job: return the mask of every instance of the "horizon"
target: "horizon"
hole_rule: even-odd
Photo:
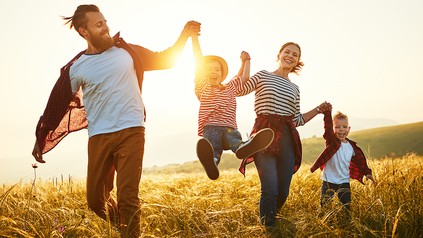
[[[32,162],[38,164],[37,173],[37,179],[48,180],[63,177],[67,178],[69,176],[78,179],[85,179],[86,172],[84,167],[83,171],[80,171],[81,167],[74,164],[69,166],[72,162],[72,157],[76,157],[86,162],[81,164],[85,166],[88,159],[86,150],[67,150],[68,146],[64,146],[60,144],[54,150],[50,151],[51,155],[49,157],[53,160],[49,160],[44,164]],[[192,146],[186,146],[179,149],[179,151],[190,150],[191,155],[190,160],[183,160],[183,158],[178,158],[178,161],[159,164],[151,163],[151,161],[146,161],[146,156],[149,160],[154,157],[163,157],[168,155],[168,151],[164,151],[159,148],[154,148],[154,142],[146,144],[146,150],[148,147],[150,153],[145,154],[143,170],[153,168],[163,168],[170,165],[182,165],[185,163],[194,162],[198,162],[195,153],[195,143],[199,137],[191,138]],[[22,168],[20,172],[18,167],[13,171],[7,171],[4,173],[0,174],[0,183],[7,184],[20,182],[31,181],[34,179],[34,171],[30,164],[28,164],[28,168]],[[422,121],[400,124],[388,125],[389,123],[379,127],[364,128],[356,129],[352,129],[350,134],[360,133],[364,131],[377,129],[394,127],[414,124],[423,123],[423,119]],[[65,144],[72,143],[81,139],[87,139],[87,135],[83,131],[70,136],[73,138],[68,138],[68,142],[60,142]],[[301,141],[314,138],[322,138],[323,130],[324,129],[320,127],[321,135],[311,135],[307,137],[302,137]],[[61,168],[57,172],[44,167],[57,167]],[[175,137],[173,136],[166,136],[167,143]],[[234,154],[230,151],[224,151],[225,154]],[[349,118],[354,122],[356,118]],[[17,171],[19,170],[18,175],[13,174]],[[24,169],[26,174],[22,176]],[[358,120],[367,120],[362,118]],[[182,135],[187,135],[187,133],[183,133]],[[64,166],[63,164],[68,164],[68,166]],[[63,172],[68,170],[68,173]]]

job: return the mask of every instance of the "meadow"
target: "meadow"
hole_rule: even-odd
[[[310,164],[305,162],[293,178],[289,197],[278,216],[278,222],[275,230],[267,230],[260,225],[258,204],[260,195],[260,185],[256,170],[252,164],[248,166],[246,178],[234,168],[223,170],[219,179],[215,181],[209,180],[201,168],[183,172],[178,171],[144,172],[141,182],[140,190],[142,221],[141,225],[142,237],[423,237],[423,156],[411,154],[398,157],[370,158],[368,162],[378,183],[376,186],[365,180],[365,185],[352,180],[352,213],[349,219],[342,211],[342,206],[335,199],[328,210],[320,210],[319,203],[321,182],[320,171],[309,173]],[[54,178],[44,181],[36,178],[36,168],[34,168],[34,180],[15,184],[3,184],[0,190],[0,237],[119,237],[118,231],[110,224],[100,219],[88,209],[85,196],[85,181],[66,177]]]

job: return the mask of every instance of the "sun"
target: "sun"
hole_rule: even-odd
[[[190,47],[186,47],[191,44],[186,43],[187,46],[186,46],[179,57],[178,58],[176,63],[174,67],[173,66],[173,71],[178,75],[184,75],[187,77],[194,77],[195,67],[195,63],[192,50]]]

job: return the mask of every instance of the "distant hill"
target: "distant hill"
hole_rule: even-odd
[[[352,131],[357,131],[362,130],[382,127],[399,125],[400,123],[390,119],[384,118],[358,118],[353,116],[349,116],[349,121],[352,126]],[[318,120],[317,118],[309,122],[305,125],[297,128],[299,132],[302,139],[313,137],[321,137],[323,134],[323,115],[321,115]]]
[[[368,158],[380,158],[390,156],[400,157],[409,153],[414,153],[418,155],[423,155],[423,122],[383,127],[356,131],[351,131],[349,138],[357,142]],[[144,169],[144,173],[166,173],[193,172],[202,171],[203,169],[198,161],[193,161],[180,164],[173,164],[160,167],[156,166]],[[302,140],[303,152],[303,163],[312,163],[323,150],[325,146],[324,138],[320,137],[315,137]],[[225,152],[222,157],[221,163],[218,168],[222,170],[229,169],[238,169],[240,162],[232,152]],[[253,167],[254,165],[249,166]]]
[[[423,122],[416,123],[394,126],[382,127],[357,131],[352,131],[348,137],[358,143],[365,153],[367,157],[378,158],[388,156],[402,156],[408,153],[415,153],[419,155],[423,155]],[[312,161],[321,153],[324,148],[324,138],[310,138],[302,140],[303,144],[303,159],[306,161]]]

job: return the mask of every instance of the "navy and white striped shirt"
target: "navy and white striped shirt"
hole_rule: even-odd
[[[261,70],[251,77],[243,86],[240,96],[246,95],[255,90],[255,102],[254,109],[257,114],[274,114],[282,116],[293,116],[293,121],[296,127],[304,125],[305,123],[303,116],[300,111],[300,94],[299,87],[288,79],[281,77],[265,70]]]

